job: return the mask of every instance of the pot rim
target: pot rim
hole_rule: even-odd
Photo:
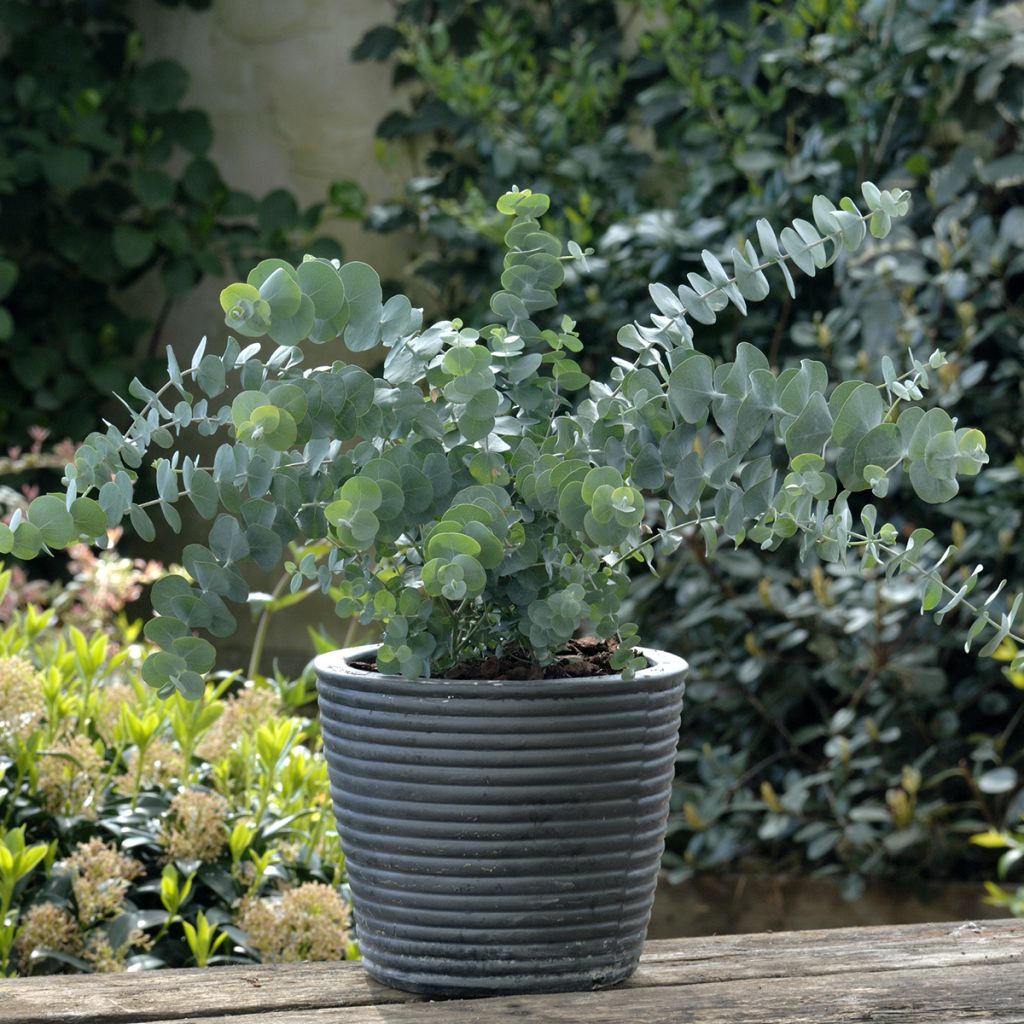
[[[408,679],[402,676],[365,670],[351,665],[351,661],[372,657],[379,648],[380,644],[368,644],[354,647],[338,649],[318,655],[313,660],[313,667],[319,676],[346,677],[363,681],[376,680],[383,686],[393,683],[410,684],[421,683],[449,687],[453,690],[468,690],[483,687],[509,687],[522,688],[525,684],[552,689],[568,685],[578,687],[592,684],[595,689],[622,682],[621,673],[614,673],[597,676],[571,676],[532,680],[448,679],[442,676],[428,678]],[[689,670],[688,662],[674,654],[654,648],[639,647],[635,648],[651,663],[636,672],[633,682],[681,676]]]

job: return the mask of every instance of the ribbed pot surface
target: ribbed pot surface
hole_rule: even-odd
[[[524,681],[408,680],[352,668],[350,662],[374,658],[374,646],[322,654],[316,661],[321,718],[335,812],[346,859],[364,965],[374,978],[404,990],[440,995],[586,990],[620,982],[636,968],[649,919],[664,842],[686,663],[674,655],[644,650],[650,665],[628,683],[617,677]]]

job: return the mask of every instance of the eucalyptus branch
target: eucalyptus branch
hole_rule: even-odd
[[[833,260],[842,243],[853,249],[861,242],[867,222],[877,222],[878,211],[861,214],[851,200],[844,200],[840,211],[826,201],[819,205],[816,199],[815,220],[824,233],[819,235],[810,222],[799,220],[782,232],[783,252],[769,223],[762,219],[757,226],[762,248],[770,250],[768,258],[759,260],[751,243],[747,241],[745,254],[734,248],[732,258],[737,271],[730,275],[707,249],[701,254],[710,279],[694,274],[688,276],[693,289],[680,284],[677,297],[665,285],[651,285],[651,294],[662,313],[673,319],[678,327],[683,328],[687,314],[703,323],[714,324],[717,308],[723,308],[730,301],[746,314],[745,298],[756,301],[767,296],[768,288],[763,282],[765,270],[778,266],[783,268],[792,297],[793,285],[786,263],[792,263],[811,275],[831,262],[818,252],[830,242],[833,246]],[[629,369],[625,369],[611,397],[618,396],[627,375],[637,369],[649,346],[642,346]],[[757,290],[749,293],[740,287],[742,282],[758,282]],[[639,326],[633,325],[633,334],[641,334]],[[692,333],[686,324],[683,336]],[[837,214],[846,219],[837,223]]]
[[[141,410],[133,411],[126,401],[117,396],[122,403],[133,412],[133,422],[126,437],[135,440],[131,433],[140,422],[144,422],[146,417],[151,410],[161,406],[160,399],[170,390],[176,387],[175,380],[169,380],[147,398]],[[179,372],[182,379],[193,376],[198,372],[198,368],[190,367]],[[168,420],[173,422],[173,415],[168,412]]]
[[[261,612],[253,640],[251,654],[247,672],[247,679],[253,680],[257,678],[265,644],[274,602],[283,594],[291,579],[291,574],[285,572],[278,580]]]
[[[650,545],[656,543],[664,538],[698,527],[705,523],[716,523],[716,516],[704,516],[670,528],[659,530],[623,554],[607,562],[611,569],[629,560]]]
[[[985,626],[995,631],[994,641],[990,641],[990,645],[996,646],[1004,640],[1009,639],[1017,645],[1018,649],[1024,648],[1024,633],[1015,633],[1012,627],[1022,603],[1019,595],[1009,613],[998,619],[993,618],[988,609],[989,604],[1003,588],[1005,580],[986,601],[979,606],[967,599],[969,584],[954,589],[938,571],[938,565],[927,570],[915,562],[906,560],[906,552],[861,534],[851,533],[851,538],[862,544],[874,544],[878,550],[899,561],[899,568],[909,565],[914,573],[938,587],[950,599],[938,614],[943,615],[959,606],[966,608],[975,619],[965,649],[969,650],[971,643]],[[980,573],[980,565],[970,578],[975,581]]]
[[[467,650],[474,635],[479,629],[490,617],[492,609],[490,603],[484,602],[478,616],[474,619],[469,628],[458,641],[452,659],[452,665],[457,664]]]
[[[637,669],[635,626],[622,620],[631,562],[652,546],[699,528],[710,550],[720,537],[773,549],[802,531],[805,552],[816,541],[823,558],[839,562],[852,546],[865,546],[864,568],[883,555],[894,571],[915,561],[894,548],[895,526],[874,537],[874,506],[864,508],[865,534],[850,535],[847,494],[870,487],[881,496],[901,463],[916,495],[925,502],[945,502],[988,461],[982,432],[959,426],[941,409],[914,406],[928,382],[924,363],[899,376],[891,359],[882,359],[883,387],[852,379],[831,388],[827,366],[812,359],[778,372],[758,348],[741,341],[731,362],[718,362],[692,347],[692,322],[711,325],[730,302],[741,314],[771,290],[764,271],[778,265],[792,295],[791,264],[811,277],[868,235],[883,237],[910,206],[907,193],[863,185],[867,215],[850,200],[814,199],[810,220],[795,220],[777,236],[766,220],[756,224],[760,253],[750,241],[731,252],[731,274],[709,251],[702,254],[706,275],[692,273],[676,291],[655,283],[650,293],[661,314],[620,330],[619,341],[637,357],[620,361],[611,383],[591,380],[571,357],[584,347],[570,315],[543,330],[533,317],[556,306],[567,245],[540,226],[550,200],[528,190],[512,190],[496,204],[509,219],[500,289],[491,298],[492,319],[478,330],[453,317],[423,330],[422,315],[403,295],[385,301],[377,274],[361,262],[266,260],[220,295],[229,329],[246,339],[269,336],[278,348],[266,359],[231,338],[221,356],[199,349],[184,372],[168,353],[168,382],[155,392],[134,381],[129,394],[144,403],[126,438],[113,427],[88,437],[67,472],[67,493],[41,496],[0,528],[0,553],[24,557],[103,534],[127,516],[143,537],[156,532],[146,510],[158,505],[173,529],[181,518],[175,503],[186,497],[210,526],[205,543],[187,543],[181,557],[188,576],[168,575],[152,588],[155,617],[144,634],[159,650],[147,659],[142,676],[161,693],[200,697],[216,651],[200,631],[227,637],[236,626],[229,605],[247,602],[246,562],[269,571],[283,561],[292,592],[320,590],[334,598],[339,616],[382,627],[377,668],[420,679],[474,650],[524,650],[533,664],[550,662],[586,622],[622,642],[611,664],[626,677]],[[299,343],[329,341],[341,336],[353,352],[390,348],[379,378],[344,362],[302,370]],[[191,423],[228,432],[211,467],[175,451],[175,436]],[[1010,637],[1017,605],[1001,621],[967,601],[977,617],[967,643],[987,627]],[[939,617],[968,597],[976,575],[956,592],[929,580],[924,604],[948,596]],[[157,498],[136,503],[137,472],[147,458],[156,471]],[[240,369],[243,390],[211,415],[209,402],[225,392],[225,376]],[[788,466],[753,454],[767,437],[784,442]],[[639,538],[651,497],[661,502],[664,528]],[[324,544],[286,561],[286,547],[304,536]],[[639,367],[672,352],[666,380]],[[169,410],[163,401],[173,387],[181,397]],[[590,384],[575,410],[568,400]],[[569,258],[587,255],[569,243]]]

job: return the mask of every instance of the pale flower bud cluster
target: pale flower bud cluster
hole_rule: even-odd
[[[29,661],[19,656],[0,657],[0,744],[5,744],[15,737],[25,737],[40,723],[43,714],[42,688],[38,672]]]
[[[248,900],[244,906],[238,922],[265,962],[287,962],[335,960],[344,959],[349,940],[350,908],[337,891],[328,885],[310,882],[286,891],[280,897]]]
[[[125,941],[115,948],[110,942],[109,937],[102,932],[95,932],[90,937],[84,956],[90,962],[97,973],[119,973],[126,970],[126,959],[129,953],[151,949],[152,939],[138,928],[134,928],[129,933]]]
[[[139,790],[170,785],[175,780],[181,779],[184,772],[181,753],[172,743],[164,740],[153,740],[145,750],[140,767],[138,762],[139,752],[133,748],[121,754],[128,770],[114,779],[116,786],[124,792],[130,793]]]
[[[250,687],[242,689],[226,701],[223,713],[206,733],[197,749],[197,753],[206,761],[213,763],[227,756],[243,736],[252,736],[260,726],[274,719],[279,712],[277,695],[267,687]]]
[[[34,950],[42,949],[78,956],[83,952],[83,940],[77,923],[69,912],[53,903],[46,902],[32,907],[23,917],[16,944],[21,969],[27,974],[31,968],[31,955]]]
[[[226,819],[229,808],[225,799],[218,794],[196,790],[185,790],[172,800],[164,822],[161,840],[166,849],[168,861],[184,860],[215,861],[227,846],[229,839]]]
[[[80,843],[73,854],[63,862],[63,866],[70,876],[80,923],[85,927],[115,916],[122,910],[125,896],[131,882],[145,872],[143,865],[137,861],[120,853],[112,844],[104,843],[100,838],[94,838],[85,843]]]
[[[82,816],[92,819],[97,817],[99,804],[101,800],[105,760],[85,735],[78,735],[54,744],[40,757],[38,765],[38,789],[44,808],[51,813]]]

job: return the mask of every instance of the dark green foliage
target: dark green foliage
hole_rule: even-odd
[[[800,202],[824,181],[848,181],[865,172],[924,192],[877,261],[849,266],[837,290],[808,287],[808,320],[784,303],[721,338],[726,351],[742,336],[781,361],[809,352],[824,357],[834,378],[885,364],[881,349],[895,339],[910,347],[932,338],[951,360],[940,372],[935,401],[953,417],[993,416],[988,452],[999,469],[938,512],[912,503],[882,500],[880,507],[904,532],[923,524],[939,530],[953,515],[960,555],[944,569],[951,584],[967,579],[976,562],[998,567],[1019,588],[1024,566],[1021,519],[1021,273],[1024,269],[1020,172],[1020,70],[1010,55],[1024,27],[1009,5],[990,19],[974,4],[833,5],[813,35],[782,19],[764,18],[729,44],[730,26],[704,18],[698,33],[681,5],[646,49],[666,75],[641,109],[688,179],[682,202],[662,224],[688,223],[698,215],[720,218],[715,238],[770,204]],[[789,867],[848,872],[852,894],[864,876],[886,873],[951,877],[982,873],[986,859],[966,842],[971,832],[1013,823],[1024,810],[1021,694],[1000,671],[963,655],[970,622],[951,615],[942,630],[914,618],[911,595],[880,580],[868,585],[784,560],[756,569],[740,555],[718,562],[711,577],[690,551],[659,568],[674,580],[676,616],[665,615],[665,591],[651,594],[638,618],[674,650],[681,644],[698,667],[685,724],[694,746],[679,796],[700,810],[676,840],[679,872],[755,856]],[[616,266],[665,258],[640,217],[615,237]],[[785,806],[772,806],[769,786]]]
[[[370,224],[380,230],[413,229],[420,252],[415,273],[432,287],[427,301],[441,309],[463,308],[472,313],[486,306],[489,284],[502,271],[495,245],[503,231],[494,216],[490,198],[523,181],[554,197],[551,228],[588,246],[625,214],[642,208],[641,194],[652,195],[648,174],[651,157],[631,136],[626,120],[640,84],[626,64],[615,5],[605,0],[563,0],[553,3],[521,2],[510,4],[406,1],[397,4],[397,22],[371,31],[354,51],[357,59],[398,59],[394,80],[411,90],[411,113],[394,111],[377,127],[380,139],[409,145],[420,157],[421,174],[408,182],[405,195],[371,209]],[[571,274],[566,293],[585,330],[609,312],[593,288],[585,301]],[[611,316],[618,324],[631,314],[621,303]]]
[[[30,425],[48,426],[56,436],[81,437],[93,426],[97,407],[114,391],[123,394],[132,375],[152,356],[156,335],[171,304],[204,276],[238,272],[265,252],[337,255],[337,244],[312,237],[325,215],[352,214],[350,197],[299,209],[292,194],[279,189],[260,199],[228,187],[209,155],[213,134],[205,112],[183,106],[189,75],[171,60],[147,61],[125,0],[84,4],[67,0],[47,4],[10,0],[0,5],[0,34],[5,38],[0,67],[0,323],[0,446],[21,443]],[[146,276],[157,282],[153,323],[118,301],[119,293]],[[191,8],[209,7],[208,0],[190,0]]]
[[[769,210],[795,215],[818,193],[853,188],[864,176],[915,190],[914,207],[884,244],[803,285],[799,307],[780,290],[742,319],[727,313],[702,333],[704,351],[731,359],[741,340],[757,346],[775,368],[807,356],[824,361],[831,380],[893,372],[884,350],[938,346],[950,360],[936,373],[930,401],[962,422],[986,422],[993,468],[950,503],[935,507],[879,496],[878,509],[906,535],[921,525],[952,532],[961,552],[943,568],[950,584],[968,579],[978,561],[1019,582],[1024,571],[1021,439],[1024,434],[1021,286],[1024,258],[1019,51],[1024,23],[1013,4],[826,1],[785,4],[699,0],[519,3],[399,3],[394,25],[374,32],[365,57],[399,53],[398,78],[412,86],[414,116],[386,118],[380,136],[413,144],[423,170],[399,200],[371,212],[372,224],[413,226],[424,255],[412,266],[432,283],[481,304],[489,289],[488,242],[492,229],[478,196],[522,175],[528,159],[559,206],[584,216],[574,233],[596,247],[589,275],[570,275],[564,290],[590,339],[587,365],[605,358],[617,325],[646,303],[650,279],[683,280],[704,247],[723,252]],[[864,583],[793,555],[723,555],[707,564],[702,538],[691,538],[658,566],[662,579],[640,581],[636,617],[661,646],[684,653],[694,667],[683,724],[690,746],[679,799],[695,812],[678,818],[678,872],[755,858],[781,867],[850,872],[852,893],[863,876],[902,870],[937,877],[978,870],[981,854],[966,843],[972,830],[1013,823],[1024,808],[1021,692],[995,667],[962,654],[970,623],[952,611],[941,629],[915,617],[908,594],[879,580]],[[596,122],[570,101],[575,80],[605,83],[604,102]],[[837,756],[832,731],[867,737],[875,730],[886,739],[868,743],[852,767]],[[588,54],[587,77],[580,79],[557,53],[567,46]],[[762,783],[790,796],[783,816],[763,797]],[[921,770],[923,790],[910,794],[903,767]],[[989,792],[974,783],[992,771],[1006,788]],[[901,809],[903,791],[914,809],[909,820]],[[539,126],[559,120],[557,137]]]

